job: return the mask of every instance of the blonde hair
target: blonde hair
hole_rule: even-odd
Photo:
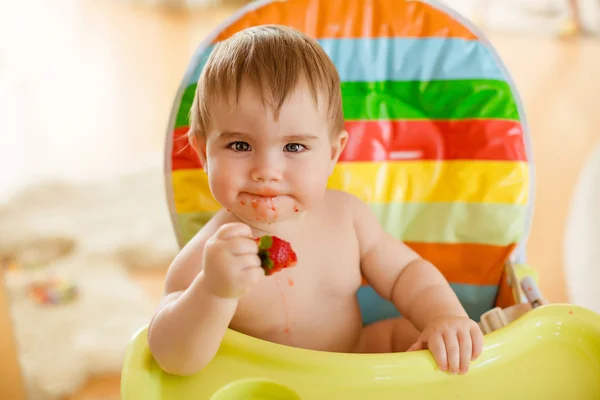
[[[211,124],[210,107],[216,101],[235,95],[236,103],[239,98],[242,82],[252,84],[261,94],[263,103],[271,107],[276,119],[283,103],[303,78],[310,88],[314,101],[318,104],[320,96],[326,100],[331,135],[335,135],[341,132],[344,128],[340,79],[337,69],[326,53],[316,41],[304,34],[288,27],[273,25],[263,25],[246,29],[237,33],[228,39],[215,45],[200,76],[190,114],[190,124],[189,137],[196,136],[204,137]]]

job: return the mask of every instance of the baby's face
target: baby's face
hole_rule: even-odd
[[[247,223],[272,223],[296,217],[308,209],[325,194],[328,179],[339,156],[339,146],[345,142],[344,133],[338,138],[330,138],[325,101],[320,101],[317,107],[306,84],[300,84],[288,98],[276,119],[268,104],[263,105],[260,96],[249,86],[243,86],[237,105],[228,106],[225,102],[213,108],[212,126],[206,137],[205,150],[205,164],[211,191],[217,201]]]

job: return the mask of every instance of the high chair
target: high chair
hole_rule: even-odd
[[[247,27],[264,24],[280,24],[294,27],[317,39],[336,64],[342,79],[343,107],[350,140],[330,180],[328,187],[348,191],[368,203],[386,230],[437,266],[448,280],[471,318],[479,322],[485,335],[484,352],[465,375],[451,375],[437,369],[430,351],[395,354],[342,354],[304,350],[266,342],[229,329],[213,362],[194,376],[178,377],[165,374],[153,360],[147,344],[147,327],[141,328],[128,347],[122,374],[122,399],[132,400],[348,399],[575,399],[600,399],[600,316],[587,309],[567,304],[547,304],[536,285],[537,273],[526,264],[525,247],[531,219],[534,175],[527,121],[516,87],[497,53],[481,33],[461,16],[434,1],[388,0],[289,0],[255,2],[243,8],[202,43],[190,63],[175,100],[166,143],[166,181],[169,207],[178,241],[182,247],[220,207],[210,194],[207,178],[187,141],[188,117],[199,75],[214,44]],[[357,294],[365,324],[398,315],[394,308],[365,283]]]

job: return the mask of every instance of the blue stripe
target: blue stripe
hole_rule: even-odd
[[[478,322],[482,314],[494,307],[498,291],[498,286],[492,285],[477,285],[459,284],[451,283],[452,288],[459,298],[469,317]],[[389,318],[402,316],[391,303],[385,300],[370,286],[363,286],[358,291],[357,295],[363,319],[363,324],[368,324]]]
[[[342,82],[357,81],[423,81],[440,80],[487,79],[506,80],[486,46],[478,41],[455,38],[399,38],[366,38],[322,39],[318,40],[338,68]],[[193,64],[197,64],[185,83],[189,85],[197,82],[201,71],[212,49],[212,45],[197,57]]]

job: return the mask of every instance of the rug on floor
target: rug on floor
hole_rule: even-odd
[[[149,321],[156,305],[144,291],[128,277],[128,268],[165,268],[176,253],[177,247],[165,199],[162,170],[157,168],[101,182],[81,184],[49,183],[24,190],[0,206],[0,260],[10,261],[14,267],[7,270],[6,279],[15,331],[25,378],[32,400],[56,400],[78,388],[90,374],[119,373],[126,345],[133,334]],[[28,289],[32,283],[54,276],[75,283],[79,296],[72,303],[53,305],[35,303]]]

